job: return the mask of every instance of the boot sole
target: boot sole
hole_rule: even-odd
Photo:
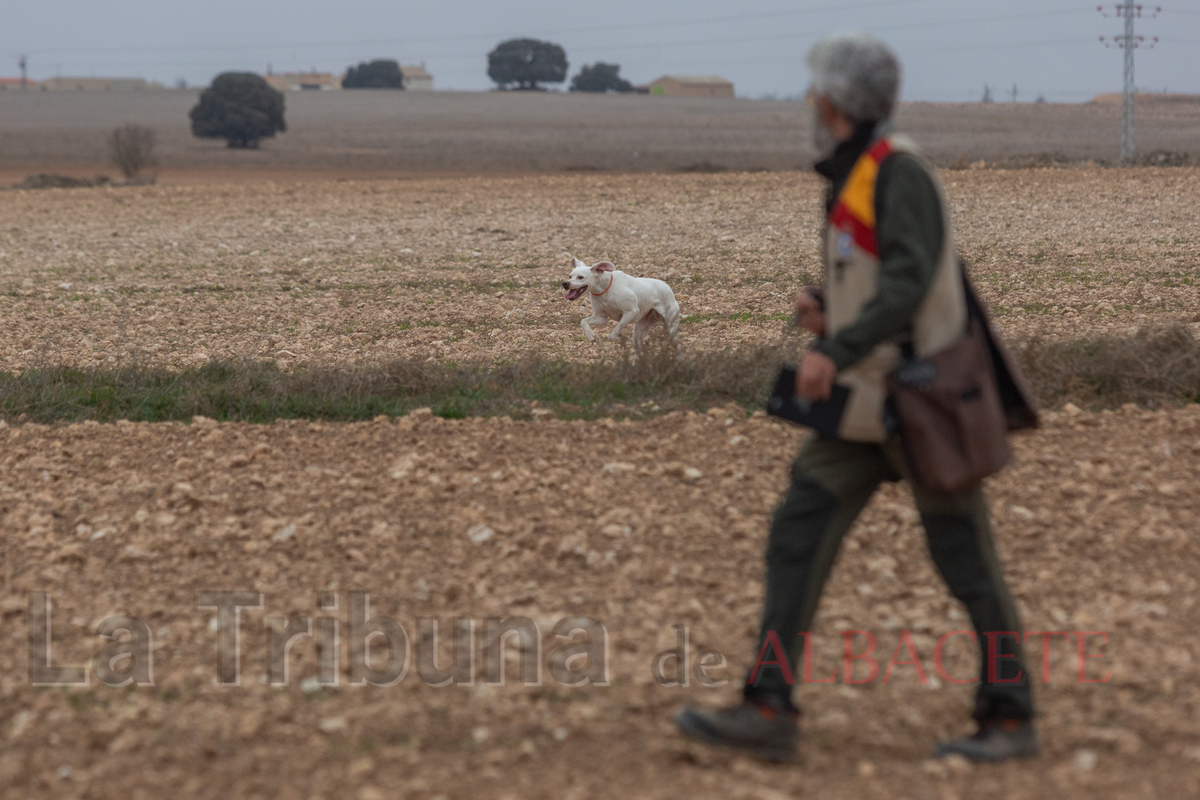
[[[762,759],[778,763],[785,763],[795,760],[795,746],[779,747],[772,747],[722,738],[696,722],[686,709],[676,716],[675,721],[682,734],[690,738],[709,744],[742,751]]]
[[[992,756],[978,753],[974,754],[955,749],[944,750],[942,746],[935,749],[934,758],[939,759],[952,755],[958,755],[970,761],[977,763],[997,763],[1005,761],[1035,758],[1040,756],[1040,748],[1016,752],[998,756]]]

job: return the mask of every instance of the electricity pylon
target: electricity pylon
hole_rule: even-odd
[[[1123,35],[1110,37],[1101,36],[1100,40],[1107,47],[1116,47],[1124,49],[1124,78],[1122,120],[1121,158],[1123,163],[1132,163],[1136,158],[1135,127],[1135,116],[1134,49],[1143,46],[1151,48],[1158,42],[1158,37],[1153,37],[1147,42],[1146,36],[1134,35],[1134,19],[1146,16],[1150,18],[1156,17],[1162,10],[1161,6],[1149,8],[1140,4],[1135,4],[1133,0],[1125,0],[1114,7],[1115,13],[1111,14],[1102,5],[1096,8],[1105,16],[1124,17],[1125,30]]]

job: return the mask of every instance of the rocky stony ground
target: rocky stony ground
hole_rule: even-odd
[[[108,365],[131,362],[182,367],[225,358],[273,359],[286,368],[312,363],[372,364],[399,357],[447,359],[506,358],[532,351],[579,361],[621,353],[618,345],[586,343],[578,324],[588,303],[567,304],[560,287],[572,253],[590,262],[609,259],[631,274],[659,277],[671,283],[685,315],[683,346],[702,350],[776,341],[791,315],[791,301],[799,287],[818,280],[819,184],[804,172],[707,175],[487,177],[393,181],[260,183],[5,192],[0,195],[0,311],[8,334],[0,342],[0,370],[45,364]],[[1195,275],[1200,249],[1193,219],[1200,169],[951,170],[944,174],[963,253],[1000,326],[1011,337],[1117,332],[1166,321],[1196,324],[1200,298]]]
[[[939,638],[968,624],[932,569],[906,488],[883,486],[845,544],[816,625],[814,676],[838,681],[799,687],[805,737],[797,765],[771,766],[682,742],[669,718],[684,702],[726,703],[753,658],[767,522],[802,434],[766,418],[718,409],[643,422],[447,421],[424,414],[360,424],[148,424],[13,426],[0,430],[0,519],[5,530],[0,661],[0,797],[319,797],[757,797],[1188,797],[1200,790],[1197,577],[1200,559],[1194,539],[1200,409],[1050,414],[1042,431],[1016,439],[1017,459],[990,487],[996,538],[1028,630],[1108,633],[1087,639],[1086,680],[1079,682],[1077,640],[1052,639],[1049,684],[1043,684],[1040,640],[1028,644],[1046,753],[1033,763],[993,767],[928,761],[934,742],[966,730],[971,687],[951,684],[975,669],[967,640],[950,640],[939,662],[932,657]],[[405,675],[394,686],[350,685],[354,592],[369,593],[369,616],[394,619],[410,638]],[[924,681],[913,666],[896,666],[889,680],[850,686],[840,673],[841,630],[870,630],[885,667],[907,630],[923,660]],[[197,608],[198,592],[261,593],[261,607],[240,613],[240,686],[221,686],[216,611]],[[523,617],[539,628],[541,686],[525,686],[517,652],[509,652],[503,686],[488,655],[487,620]],[[30,597],[51,596],[52,667],[88,667],[89,685],[34,687],[29,674]],[[432,687],[420,619],[440,621],[440,669],[450,665],[454,619],[474,620],[476,658],[454,686]],[[140,676],[130,658],[117,658],[106,674],[96,660],[108,644],[95,631],[113,616],[132,616],[146,626],[138,666],[152,660],[152,685],[107,686]],[[659,685],[652,671],[656,655],[677,646],[677,625],[687,627],[691,668],[707,650],[727,659],[704,686],[694,670],[688,688]],[[300,637],[290,652],[287,685],[269,685],[268,641],[294,616],[313,620],[314,637]],[[590,635],[605,640],[567,673],[555,670],[555,654]],[[554,626],[572,616],[592,619],[604,629],[559,639]],[[336,655],[336,685],[322,684],[321,653]],[[339,620],[340,641],[320,640],[321,620]],[[598,663],[595,685],[566,686]],[[376,643],[370,666],[385,673],[385,649]]]
[[[965,638],[940,639],[968,624],[933,570],[905,487],[883,486],[848,539],[820,609],[814,641],[814,682],[798,688],[805,735],[798,763],[774,767],[680,741],[669,719],[683,703],[728,703],[753,657],[767,524],[802,432],[732,407],[627,421],[440,420],[428,412],[349,425],[316,422],[0,424],[0,798],[209,798],[724,797],[744,798],[1191,797],[1200,793],[1196,529],[1200,418],[1195,404],[1174,410],[1049,411],[1042,430],[1015,439],[1016,461],[989,486],[998,545],[1028,630],[1072,633],[1028,644],[1046,752],[1028,764],[981,767],[927,759],[937,741],[966,731],[974,659]],[[577,324],[584,311],[560,298],[568,253],[669,280],[683,305],[685,349],[774,343],[782,334],[796,290],[817,277],[818,184],[804,173],[657,176],[564,175],[348,182],[297,182],[0,192],[0,370],[137,363],[177,369],[231,357],[271,360],[283,367],[380,364],[392,359],[507,359],[526,351],[583,362],[621,353],[617,344],[587,345]],[[947,171],[947,191],[974,276],[1009,338],[1124,334],[1150,323],[1197,324],[1197,169]],[[923,661],[859,685],[840,672],[841,631],[869,630],[882,667],[909,640]],[[211,593],[245,593],[237,649],[237,685],[221,685],[223,630]],[[691,675],[686,688],[651,670],[686,629]],[[458,619],[474,626],[474,658],[440,688]],[[507,620],[525,633],[528,659],[495,648],[488,627]],[[366,619],[391,636],[393,661],[379,636],[363,655]]]

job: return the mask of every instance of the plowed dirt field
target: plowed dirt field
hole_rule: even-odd
[[[815,682],[799,688],[804,735],[798,763],[773,766],[682,742],[670,718],[684,702],[726,704],[753,658],[767,522],[803,433],[734,408],[632,421],[441,420],[427,413],[347,425],[316,422],[0,425],[0,798],[417,798],[534,797],[934,798],[1193,797],[1200,794],[1200,660],[1196,528],[1200,506],[1200,405],[1172,410],[1050,411],[1040,431],[1014,439],[1017,460],[989,486],[998,545],[1027,630],[1071,632],[1051,640],[1047,667],[1039,639],[1028,642],[1045,755],[1028,763],[983,767],[927,760],[936,741],[967,731],[974,657],[965,638],[938,639],[969,624],[932,569],[906,487],[884,486],[844,545],[815,627]],[[283,366],[379,363],[400,355],[434,359],[507,358],[526,350],[582,361],[621,354],[619,345],[583,342],[579,308],[560,299],[566,252],[668,280],[682,300],[685,349],[776,341],[797,288],[816,278],[819,184],[801,173],[649,176],[591,175],[0,192],[0,369],[141,362],[175,369],[229,356],[273,359]],[[1154,321],[1196,324],[1200,169],[948,171],[946,178],[963,249],[1007,336],[1122,333]],[[408,636],[407,672],[393,685],[352,685],[362,591],[380,628]],[[870,631],[883,669],[908,632],[923,662],[858,685],[843,680],[841,631]],[[218,591],[262,596],[239,614],[238,685],[221,685],[218,615],[196,596]],[[541,686],[525,685],[516,648],[494,660],[488,620],[517,618],[534,625]],[[708,651],[720,686],[662,686],[652,672],[657,655],[675,647],[684,625],[692,669]],[[434,688],[434,667],[447,668],[455,618],[474,621],[474,663],[458,684]],[[304,627],[313,627],[291,647],[286,685],[271,686],[269,643]],[[88,684],[35,686],[51,669],[82,667]],[[123,625],[142,639],[122,646],[96,634]],[[591,640],[560,638],[585,618]],[[387,671],[379,638],[369,668]],[[49,639],[35,622],[50,601]],[[148,685],[112,686],[126,672]],[[436,665],[427,634],[439,622]],[[565,685],[597,667],[588,686]]]
[[[896,667],[889,683],[806,685],[798,693],[806,712],[801,763],[773,767],[681,742],[669,721],[681,703],[727,703],[753,658],[766,523],[801,435],[767,419],[711,413],[636,423],[445,421],[428,416],[346,425],[308,423],[21,426],[1,431],[0,502],[5,529],[2,676],[5,739],[0,764],[4,797],[505,797],[1192,797],[1200,790],[1200,743],[1196,593],[1200,556],[1195,543],[1200,407],[1177,411],[1050,415],[1045,430],[1018,440],[1018,460],[990,490],[999,547],[1028,630],[1108,632],[1089,641],[1086,677],[1106,684],[1078,683],[1076,641],[1053,641],[1050,685],[1042,685],[1039,640],[1029,644],[1046,752],[1038,761],[994,768],[928,762],[935,741],[965,730],[971,689],[938,678],[932,656],[937,638],[968,623],[931,568],[905,488],[885,486],[846,543],[815,628],[816,677],[839,674],[842,630],[872,631],[884,664],[910,630],[930,681],[923,685],[913,667]],[[370,615],[396,619],[413,641],[408,674],[394,686],[320,686],[312,638],[296,643],[287,687],[265,686],[269,617],[337,617],[346,625],[353,590],[370,593]],[[543,645],[542,687],[525,687],[511,657],[505,686],[491,686],[480,634],[473,686],[430,687],[419,672],[418,618],[436,618],[446,638],[454,620],[514,616],[538,623]],[[153,637],[153,686],[31,687],[26,668],[27,604],[33,591],[52,595],[54,666],[86,665],[106,643],[93,632],[107,616],[128,615],[144,621]],[[546,666],[563,645],[552,626],[571,615],[592,618],[606,628],[609,686],[565,687]],[[219,686],[214,611],[197,609],[196,592],[259,591],[263,609],[241,612],[241,687]],[[664,688],[652,678],[654,655],[676,645],[676,625],[688,626],[691,661],[709,649],[727,656],[723,687]],[[967,647],[946,646],[946,674],[968,678],[974,666]],[[319,610],[322,593],[338,597],[339,611]]]
[[[559,285],[569,271],[568,251],[591,263],[606,258],[632,274],[663,278],[673,286],[684,314],[683,346],[704,349],[776,341],[789,318],[795,292],[819,276],[820,183],[802,172],[766,174],[478,178],[0,192],[0,314],[6,329],[0,344],[0,370],[50,363],[85,366],[133,362],[184,367],[228,357],[272,358],[284,365],[378,362],[407,355],[443,359],[504,358],[531,351],[574,359],[620,354],[619,345],[586,343],[578,324],[589,304],[564,302]],[[1130,169],[956,170],[945,173],[961,248],[1001,328],[1010,336],[1122,332],[1147,323],[1195,322],[1200,303],[1196,274],[1200,244],[1194,225],[1200,169]]]

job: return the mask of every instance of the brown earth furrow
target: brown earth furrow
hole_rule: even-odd
[[[1042,431],[1016,439],[1017,459],[990,487],[997,540],[1028,630],[1108,631],[1109,645],[1092,639],[1089,677],[1113,670],[1110,684],[1076,683],[1074,642],[1053,644],[1053,684],[1037,686],[1046,755],[1020,766],[975,767],[926,761],[935,741],[963,729],[971,688],[921,685],[912,667],[898,667],[890,684],[801,686],[805,735],[802,764],[774,767],[684,744],[671,729],[670,714],[684,702],[727,702],[735,688],[666,688],[650,677],[654,655],[674,645],[675,624],[688,625],[693,656],[710,648],[729,657],[721,676],[735,682],[752,660],[767,520],[802,434],[760,416],[675,414],[650,422],[446,421],[425,414],[368,423],[25,425],[0,429],[0,522],[3,526],[0,797],[115,797],[170,790],[192,797],[574,796],[776,796],[1187,797],[1200,790],[1196,610],[1200,558],[1194,541],[1200,406],[1176,410],[1049,414]],[[437,617],[446,635],[453,617],[528,617],[540,625],[548,658],[559,645],[550,626],[570,614],[593,617],[607,628],[610,685],[567,689],[546,672],[542,688],[521,686],[511,659],[506,686],[487,687],[481,654],[474,686],[429,687],[414,667],[392,687],[349,687],[344,626],[339,688],[300,687],[317,673],[317,648],[304,639],[292,651],[290,687],[263,686],[268,615],[347,618],[353,590],[370,592],[371,614],[394,617],[413,637],[420,617]],[[930,670],[935,639],[968,623],[933,572],[905,488],[884,486],[848,539],[819,613],[815,675],[838,671],[842,629],[871,630],[885,662],[909,629]],[[154,636],[154,687],[34,688],[27,675],[28,602],[33,591],[52,595],[55,665],[85,664],[105,643],[93,633],[104,618],[124,613],[145,621]],[[242,612],[242,686],[217,686],[217,638],[194,593],[209,590],[261,591],[265,607]],[[944,662],[951,675],[970,675],[974,656],[952,643]],[[320,592],[339,596],[338,611],[317,610]],[[1035,642],[1029,666],[1041,670]]]

